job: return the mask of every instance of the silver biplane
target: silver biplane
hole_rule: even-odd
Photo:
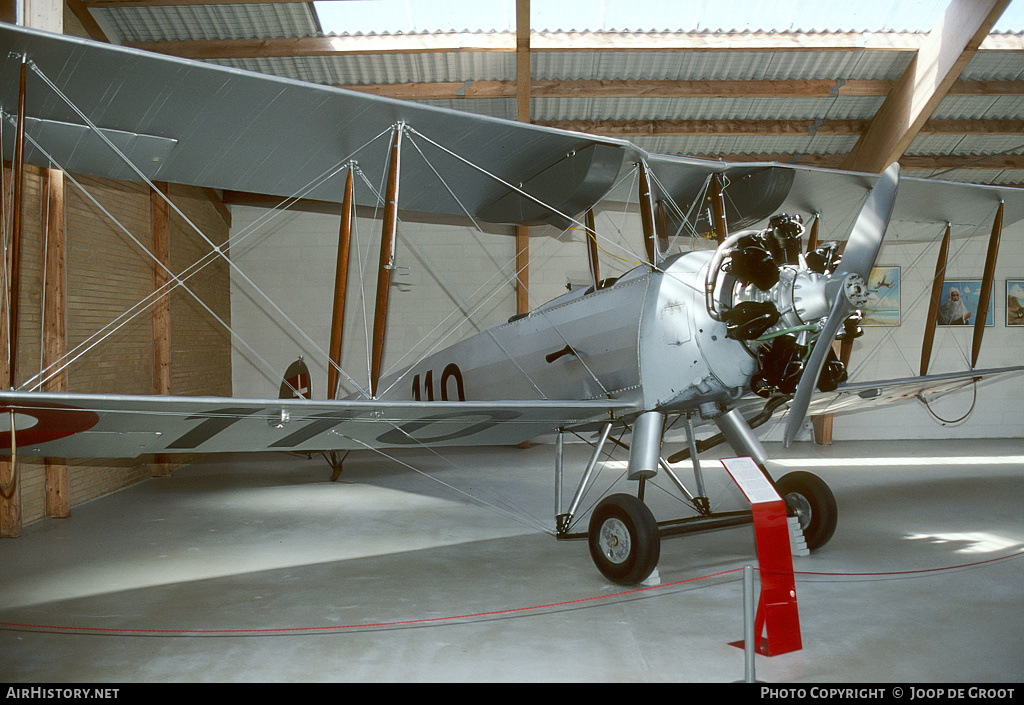
[[[779,164],[733,164],[650,154],[629,142],[461,113],[3,25],[0,29],[0,103],[5,159],[12,159],[18,123],[23,124],[25,161],[110,178],[178,183],[285,197],[303,191],[304,197],[343,204],[343,220],[352,214],[353,196],[350,163],[387,186],[370,385],[346,399],[261,399],[105,395],[11,390],[0,393],[0,405],[13,419],[0,448],[33,457],[134,457],[144,454],[270,450],[307,453],[367,449],[522,443],[543,434],[557,433],[560,468],[562,431],[597,433],[593,454],[569,508],[557,517],[559,536],[567,537],[582,496],[612,432],[629,429],[628,476],[640,486],[661,470],[672,477],[696,509],[695,528],[724,526],[747,518],[715,512],[706,500],[697,451],[721,441],[757,462],[798,517],[811,550],[824,546],[836,528],[836,499],[822,480],[802,471],[773,480],[765,468],[767,453],[752,428],[774,415],[786,414],[785,442],[793,441],[809,413],[838,413],[896,401],[928,398],[1024,369],[1017,367],[851,384],[832,343],[858,335],[858,311],[867,299],[867,279],[891,219],[976,226],[997,210],[1007,225],[1024,217],[1024,194],[1020,190],[900,178],[898,165],[877,176]],[[633,168],[639,169],[639,198],[647,262],[614,279],[600,279],[594,263],[592,283],[438,351],[393,376],[380,376],[397,209],[462,216],[491,223],[574,225],[597,238],[586,214]],[[605,577],[624,584],[640,583],[655,569],[662,536],[680,525],[660,525],[639,496],[613,493],[594,508],[587,535],[593,559]],[[660,219],[659,204],[689,204],[710,194],[714,203],[694,209],[719,239],[714,248],[682,252],[669,249],[670,231],[697,227],[693,221]],[[697,492],[686,491],[663,456],[664,429],[676,420],[685,426],[696,473]],[[801,213],[856,213],[844,243],[807,243]],[[432,161],[402,159],[403,141],[413,136]],[[382,155],[361,149],[389,127],[392,146]],[[18,111],[20,74],[25,70],[30,87],[24,111]],[[719,434],[698,444],[694,426],[715,425]],[[333,361],[329,398],[343,372]]]

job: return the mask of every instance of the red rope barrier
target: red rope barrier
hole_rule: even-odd
[[[725,576],[741,572],[742,567],[725,571],[663,584],[633,589],[610,594],[531,606],[443,617],[334,626],[249,629],[127,629],[95,627],[80,627],[4,622],[0,622],[0,630],[27,630],[60,633],[129,636],[270,636],[343,632],[406,628],[520,615],[627,597]],[[884,572],[848,573],[835,573],[795,571],[798,576],[866,577],[910,575],[935,573],[981,566],[1024,556],[1024,551],[1005,556],[939,568]]]
[[[199,630],[185,629],[127,629],[92,627],[80,627],[0,622],[0,629],[7,630],[23,629],[37,631],[99,634],[125,636],[240,636],[283,635],[301,633],[321,633],[402,628],[515,615],[613,599],[719,577],[739,572],[743,569],[734,569],[726,571],[654,586],[633,589],[611,594],[532,606],[443,617],[385,622],[314,627],[292,627],[286,628]]]

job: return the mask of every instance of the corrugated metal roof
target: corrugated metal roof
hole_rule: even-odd
[[[1019,80],[1024,79],[1024,61],[1018,52],[982,52],[974,55],[959,77],[963,80]],[[1024,3],[1020,3],[1023,8]]]
[[[651,152],[666,154],[691,155],[698,154],[708,155],[753,154],[844,154],[850,151],[858,139],[854,136],[820,136],[816,137],[804,136],[679,136],[633,137],[630,141]]]
[[[460,82],[474,80],[515,80],[515,54],[499,52],[448,52],[413,54],[407,53],[296,57],[280,57],[216,60],[217,64],[328,85],[364,85],[406,83]]]
[[[104,23],[114,30],[121,43],[136,42],[263,38],[278,37],[314,37],[319,31],[316,17],[310,5],[305,3],[280,3],[263,5],[196,5],[140,7],[90,8]]]
[[[1019,119],[1024,113],[1024,96],[947,96],[942,101],[931,117],[935,119]]]
[[[981,184],[1006,185],[1017,185],[1024,182],[1024,170],[1014,170],[960,169],[956,170],[940,169],[923,170],[919,169],[907,169],[902,171],[904,175],[916,178],[936,178],[942,180]]]
[[[515,99],[491,98],[482,98],[469,100],[429,100],[421,102],[429,105],[482,115],[510,120],[517,120]]]
[[[534,32],[572,30],[598,33],[609,42],[606,50],[534,51],[531,56],[531,78],[540,81],[668,81],[859,80],[894,81],[904,73],[914,54],[913,50],[860,48],[875,32],[928,32],[939,20],[950,0],[863,0],[857,3],[823,3],[818,0],[691,0],[682,4],[676,0],[534,0],[531,8]],[[412,51],[214,60],[219,64],[322,84],[470,83],[477,81],[514,81],[516,73],[514,45],[515,0],[349,0],[326,4],[342,17],[342,24],[322,27],[348,35],[396,35],[461,31],[477,34],[496,32],[507,38],[504,51]],[[835,95],[816,98],[679,98],[535,97],[531,102],[534,121],[601,120],[743,120],[870,119],[885,100],[880,96]],[[310,3],[262,3],[246,5],[202,5],[90,8],[117,42],[131,42],[264,39],[316,37],[322,20]],[[840,31],[864,35],[857,48],[778,51],[726,50],[645,51],[615,49],[615,31],[790,33]],[[841,154],[853,147],[856,137],[818,134],[743,136],[651,136],[632,139],[650,151],[683,154]],[[931,117],[950,120],[1024,119],[1024,96],[1009,95],[947,96]],[[912,143],[910,154],[969,154],[1015,148],[1019,135],[946,136],[925,134]],[[970,81],[1024,81],[1024,52],[986,51],[976,54],[959,78]],[[514,98],[431,100],[431,104],[512,120],[517,116]],[[996,32],[1024,31],[1024,0],[1012,2],[996,25]],[[1024,179],[1024,174],[993,170],[993,179]],[[991,170],[963,169],[973,179]]]
[[[729,119],[752,120],[769,118],[789,120],[814,118],[824,115],[831,119],[855,119],[870,118],[877,110],[885,98],[879,97],[852,97],[839,96],[826,98],[705,98],[637,98],[633,97],[613,98],[533,98],[531,118],[538,121],[553,121],[586,119],[603,120],[708,120]]]
[[[921,135],[915,138],[906,151],[906,155],[973,155],[980,156],[1007,153],[1024,153],[1024,134],[1020,135]]]

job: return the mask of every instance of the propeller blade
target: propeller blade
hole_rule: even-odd
[[[836,295],[826,322],[809,356],[792,401],[784,434],[784,446],[788,447],[799,431],[803,423],[815,385],[832,343],[844,321],[855,309],[841,292]]]
[[[896,199],[899,176],[899,164],[894,162],[880,177],[866,200],[848,239],[843,255],[836,272],[832,275],[833,285],[825,287],[832,303],[825,323],[810,353],[790,408],[784,435],[784,445],[788,447],[799,431],[806,416],[811,398],[829,351],[843,323],[858,307],[854,302],[858,296],[865,293],[856,290],[864,287],[881,246]]]
[[[867,198],[847,241],[836,274],[841,276],[851,272],[859,274],[866,282],[879,251],[896,199],[900,168],[898,163],[893,163],[882,174]]]

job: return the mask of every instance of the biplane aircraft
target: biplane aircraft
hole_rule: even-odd
[[[4,159],[13,159],[20,140],[25,161],[105,177],[316,199],[343,204],[343,220],[351,217],[354,199],[350,181],[354,161],[373,183],[387,183],[369,384],[357,384],[333,361],[330,396],[343,376],[358,390],[344,399],[262,399],[105,395],[11,390],[0,393],[0,404],[12,419],[0,448],[24,456],[107,458],[194,452],[281,451],[303,452],[517,443],[556,432],[560,468],[562,431],[596,433],[593,454],[569,508],[557,517],[559,536],[567,536],[582,495],[612,431],[628,430],[628,477],[640,484],[663,471],[689,496],[699,527],[723,526],[744,518],[714,511],[704,495],[697,452],[724,440],[737,455],[753,457],[798,518],[811,550],[824,546],[837,524],[835,499],[824,481],[803,471],[772,479],[766,468],[767,452],[752,429],[769,417],[785,414],[785,442],[793,441],[809,413],[840,413],[880,404],[926,398],[1024,370],[1020,367],[851,383],[832,343],[858,335],[858,310],[867,299],[867,279],[891,220],[978,226],[997,210],[1006,225],[1024,218],[1024,192],[1012,189],[900,178],[897,164],[878,176],[771,163],[732,164],[648,153],[629,142],[451,111],[4,25],[0,29],[0,97]],[[456,215],[486,222],[583,228],[592,242],[598,235],[586,215],[618,182],[623,173],[636,169],[647,262],[616,278],[594,280],[534,309],[431,354],[398,374],[380,375],[397,210]],[[661,534],[669,534],[638,496],[614,493],[593,510],[587,536],[595,563],[607,578],[627,585],[643,581],[658,564]],[[687,428],[688,454],[695,464],[697,492],[686,491],[663,456],[663,433],[675,421]],[[808,243],[803,217],[827,211],[853,215],[845,242]],[[701,227],[718,235],[716,247],[692,251],[676,249],[673,234]],[[431,160],[403,158],[403,145],[411,138]],[[713,424],[720,433],[698,444],[694,428]],[[382,133],[390,135],[389,150],[363,148]],[[680,204],[662,219],[659,204]]]

